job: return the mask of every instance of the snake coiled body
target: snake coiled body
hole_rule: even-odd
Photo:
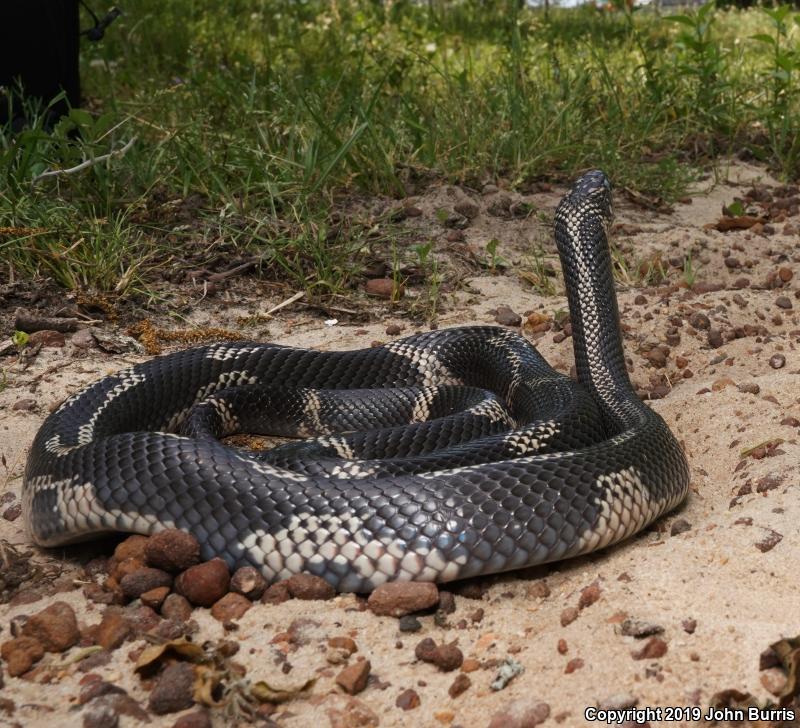
[[[114,531],[149,534],[171,526],[187,530],[199,539],[204,557],[221,556],[232,566],[252,564],[271,581],[304,571],[321,576],[342,591],[367,591],[389,580],[448,580],[524,567],[587,553],[627,538],[679,503],[686,495],[690,473],[683,452],[661,417],[640,401],[630,383],[624,361],[606,228],[611,216],[611,187],[602,172],[590,172],[578,180],[556,211],[555,230],[569,301],[578,383],[554,371],[521,335],[495,327],[456,328],[415,335],[375,349],[327,353],[259,343],[218,344],[165,355],[104,378],[65,401],[43,424],[30,451],[24,482],[24,511],[31,536],[39,545],[55,546]],[[218,436],[244,429],[292,435],[317,435],[314,441],[253,454],[223,445]],[[350,430],[380,425],[384,428],[361,434]]]

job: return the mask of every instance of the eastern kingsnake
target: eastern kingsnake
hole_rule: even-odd
[[[560,203],[555,216],[555,232],[569,301],[578,383],[552,369],[522,336],[497,327],[464,327],[419,334],[376,348],[343,352],[323,352],[259,343],[216,344],[166,355],[106,377],[66,400],[43,424],[30,451],[24,482],[24,511],[33,541],[51,547],[114,531],[149,534],[171,526],[187,530],[199,538],[204,558],[221,555],[231,566],[253,564],[270,580],[306,571],[323,577],[341,591],[367,591],[389,580],[449,580],[539,564],[593,551],[632,535],[678,504],[688,492],[689,470],[683,452],[661,417],[640,401],[632,387],[625,366],[606,228],[611,218],[611,186],[602,171],[584,174]],[[289,444],[261,455],[222,445],[217,437],[242,429],[274,434],[319,436],[307,444]],[[383,427],[372,432],[347,434],[357,427]]]

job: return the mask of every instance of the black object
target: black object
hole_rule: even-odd
[[[92,17],[95,25],[87,30],[81,31],[81,35],[85,35],[90,41],[98,41],[102,39],[108,26],[122,14],[120,10],[115,6],[104,16],[101,21],[92,9],[84,0],[80,0],[80,3]]]
[[[80,105],[79,50],[80,36],[84,35],[91,40],[100,40],[109,24],[120,15],[120,10],[113,8],[101,19],[81,0],[0,0],[0,88],[0,125],[11,121],[14,129],[21,129],[26,124],[26,111],[23,107],[20,93],[27,99],[46,107],[59,93],[65,95],[48,108],[44,125],[49,128],[72,107]],[[94,20],[94,26],[81,33],[79,25],[79,2],[84,5]]]

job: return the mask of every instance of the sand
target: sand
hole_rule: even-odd
[[[665,387],[665,397],[651,402],[683,444],[691,466],[691,491],[685,503],[641,535],[599,553],[520,574],[512,573],[488,580],[482,599],[455,596],[456,611],[436,623],[433,615],[421,616],[422,629],[414,634],[399,633],[397,619],[374,616],[351,594],[325,602],[290,601],[276,606],[256,604],[229,634],[205,609],[194,610],[200,630],[197,640],[228,638],[242,644],[236,660],[246,667],[251,680],[317,681],[292,701],[279,706],[270,718],[283,727],[357,725],[352,700],[368,716],[362,726],[485,726],[509,703],[550,706],[546,725],[586,726],[585,710],[596,705],[636,705],[640,708],[706,706],[718,692],[734,688],[765,702],[782,682],[778,669],[759,671],[759,656],[772,642],[800,634],[800,589],[795,561],[800,549],[798,427],[786,418],[800,418],[800,336],[798,287],[800,248],[791,217],[766,236],[748,229],[723,233],[703,228],[719,219],[722,206],[757,182],[778,185],[764,170],[736,162],[720,170],[723,181],[703,180],[688,204],[677,204],[670,214],[644,209],[618,194],[615,240],[635,265],[659,252],[664,260],[691,254],[701,282],[723,285],[721,290],[695,292],[675,287],[685,276],[675,267],[659,286],[623,285],[619,291],[627,352],[633,362],[633,382],[643,390]],[[78,350],[68,342],[64,348],[44,348],[25,370],[13,356],[0,359],[6,385],[0,392],[0,496],[0,514],[18,500],[27,451],[47,412],[69,394],[101,376],[148,357],[137,353],[116,355]],[[524,220],[492,217],[485,209],[496,195],[470,194],[483,211],[464,232],[467,246],[480,252],[493,237],[509,266],[500,273],[469,274],[460,290],[444,294],[439,326],[492,323],[498,305],[550,315],[566,306],[559,277],[554,296],[542,296],[520,277],[532,244],[541,242],[552,257],[548,226],[535,214]],[[371,323],[330,322],[330,315],[288,305],[268,323],[270,341],[331,350],[355,348],[395,338],[384,333],[389,323],[403,324],[405,335],[419,327],[383,302],[371,303]],[[32,552],[35,562],[64,572],[34,603],[0,605],[0,642],[9,638],[9,621],[60,599],[72,605],[85,625],[98,622],[102,608],[87,601],[79,588],[79,561],[102,547],[45,552],[29,545],[21,518],[0,520],[0,539]],[[5,676],[0,695],[16,704],[12,715],[0,713],[0,725],[81,725],[78,662],[52,672],[49,684]],[[349,634],[371,664],[372,682],[353,700],[333,683],[340,668],[325,661],[327,637]],[[456,643],[466,657],[482,661],[465,693],[453,699],[447,693],[456,675],[415,660],[413,647],[424,638]],[[197,302],[188,318],[193,325],[236,326],[237,317],[267,311],[282,298],[274,295],[243,301],[229,293]],[[411,201],[423,214],[405,222],[412,235],[443,234],[434,211],[470,193],[455,188],[437,187]],[[109,664],[93,671],[147,705],[147,693],[127,654],[143,644],[140,640],[123,644]],[[661,625],[667,654],[652,659],[633,659],[647,640],[618,634],[625,616]],[[711,348],[706,331],[693,329],[685,319],[698,310],[724,333],[749,324],[767,329]],[[656,369],[642,356],[649,344],[664,343],[670,316],[683,318],[679,343],[671,345],[665,368]],[[547,359],[566,372],[572,361],[571,338],[554,344],[552,330],[535,342]],[[509,656],[525,669],[501,691],[490,689],[500,663]],[[510,196],[529,202],[549,217],[563,189]],[[599,598],[562,627],[565,609],[578,606],[583,588],[599,586]],[[759,286],[782,266],[794,271],[794,278],[779,291]],[[418,693],[420,706],[406,712],[394,704],[399,694],[410,687]],[[303,638],[296,644],[271,640],[293,623]],[[742,453],[765,442],[779,440],[760,460]],[[235,725],[235,718],[213,709],[214,725]],[[151,716],[151,726],[171,726],[177,715]],[[34,398],[34,411],[14,411],[14,403]],[[11,297],[2,319],[4,336],[10,333]],[[362,209],[380,209],[396,203],[373,200]],[[723,259],[735,255],[744,267],[728,268]],[[776,308],[778,296],[789,297],[792,309]],[[752,285],[736,290],[733,283],[745,275]],[[778,353],[786,364],[776,370],[769,361]],[[120,725],[139,725],[132,717],[121,716]],[[410,285],[409,296],[421,295],[421,287]],[[55,665],[62,657],[49,655],[44,660]]]

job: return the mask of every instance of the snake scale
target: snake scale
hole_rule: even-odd
[[[56,546],[115,531],[148,534],[170,527],[185,529],[198,537],[203,557],[221,556],[232,566],[251,564],[272,581],[301,571],[319,575],[341,591],[368,591],[390,580],[445,581],[534,565],[584,554],[629,537],[678,504],[686,496],[690,471],[681,448],[660,416],[640,401],[631,385],[625,365],[606,229],[612,217],[611,186],[602,171],[583,174],[559,204],[555,217],[555,236],[564,272],[572,326],[577,382],[553,370],[523,336],[503,328],[476,326],[425,332],[370,349],[329,353],[262,343],[222,343],[164,355],[104,378],[69,398],[45,420],[32,445],[25,471],[23,505],[30,536],[41,546]],[[225,446],[218,438],[239,430],[311,438],[260,454]]]

